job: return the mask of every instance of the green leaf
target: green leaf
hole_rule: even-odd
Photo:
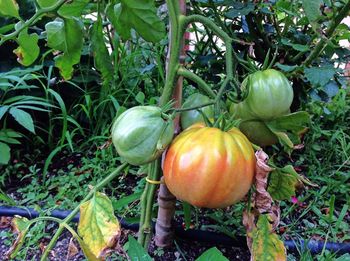
[[[297,134],[304,131],[308,126],[310,122],[310,117],[308,113],[304,111],[300,111],[298,112],[297,112],[285,115],[270,121],[266,122],[268,126],[272,129],[276,131],[288,131],[293,132]]]
[[[0,164],[4,165],[8,164],[9,160],[10,160],[10,148],[7,144],[0,142]]]
[[[139,104],[143,105],[144,103],[145,98],[145,94],[142,92],[138,92],[136,96],[135,95],[135,99]]]
[[[35,133],[33,120],[30,114],[23,110],[19,109],[15,107],[12,107],[9,111],[9,112],[15,119],[18,123],[28,130],[33,133]]]
[[[62,6],[58,11],[58,13],[60,16],[68,18],[77,17],[81,16],[82,12],[89,2],[89,0],[75,0],[73,1],[69,1],[62,5]]]
[[[260,215],[257,223],[257,227],[253,229],[252,234],[252,241],[253,239],[252,247],[252,259],[255,261],[272,261],[270,260],[279,261],[283,261],[287,260],[285,248],[283,243],[278,237],[276,233],[272,232],[272,227],[269,221],[268,215]]]
[[[41,8],[45,8],[53,6],[57,1],[58,0],[37,0],[37,2]]]
[[[283,71],[286,72],[291,72],[295,70],[295,69],[299,67],[296,65],[292,66],[290,65],[286,65],[278,63],[277,63],[274,65]]]
[[[138,192],[140,193],[136,193],[126,196],[125,196],[119,199],[118,201],[114,202],[113,207],[117,210],[123,208],[127,206],[131,203],[137,200],[139,200],[142,194],[142,192]]]
[[[6,106],[2,105],[0,107],[0,121],[9,108],[9,106],[5,105]]]
[[[7,129],[4,129],[0,130],[0,141],[10,144],[21,144],[16,138],[22,137],[22,135],[20,133],[12,131],[13,130]]]
[[[233,2],[232,5],[233,8],[228,10],[225,15],[227,17],[232,19],[236,17],[248,15],[249,13],[253,12],[255,7],[254,3],[247,3],[243,4],[243,3],[236,1],[238,2]]]
[[[120,21],[120,17],[121,11],[122,10],[121,3],[118,3],[114,5],[110,4],[107,7],[107,9],[106,13],[109,20],[112,24],[117,33],[125,40],[129,39],[131,37],[131,33],[130,32],[131,28],[128,24],[124,24]]]
[[[40,49],[38,45],[38,40],[39,38],[37,34],[35,33],[29,35],[27,31],[28,30],[23,30],[19,35],[17,39],[17,43],[19,44],[19,47],[13,51],[18,56],[17,60],[18,62],[25,66],[29,66],[30,65],[36,60],[40,53]]]
[[[19,10],[19,8],[17,2],[14,0],[0,0],[0,16],[8,16],[13,17],[20,18],[18,10]]]
[[[301,52],[306,52],[310,50],[309,46],[308,45],[304,45],[291,43],[289,39],[283,38],[282,37],[281,43],[285,45],[290,46],[294,49]]]
[[[79,63],[80,59],[83,42],[83,29],[81,22],[77,19],[74,18],[70,19],[63,19],[65,20],[57,19],[52,22],[47,23],[45,26],[47,34],[47,38],[48,46],[56,50],[62,51],[64,53],[55,57],[56,67],[60,68],[60,72],[64,79],[67,80],[71,78],[73,73],[73,65]]]
[[[5,135],[7,137],[14,138],[18,138],[22,137],[22,134],[18,133],[19,132],[14,131],[11,129],[2,129],[0,132],[1,135]]]
[[[306,15],[309,21],[311,22],[315,22],[321,15],[321,11],[320,8],[322,3],[323,5],[323,0],[302,0],[302,4]]]
[[[0,201],[2,201],[7,204],[12,206],[16,206],[16,201],[14,200],[10,197],[3,191],[0,188]],[[0,163],[1,165],[1,161],[0,159]],[[1,160],[1,155],[0,158]]]
[[[215,247],[213,247],[207,250],[199,256],[196,260],[197,261],[228,261],[228,259],[223,255],[221,251],[220,251]]]
[[[164,38],[165,34],[165,26],[164,24],[157,15],[157,11],[153,0],[121,0],[121,11],[120,15],[119,20],[122,24],[135,29],[139,35],[147,41],[155,43],[159,41]]]
[[[148,254],[145,250],[133,237],[129,235],[128,238],[128,248],[127,252],[130,259],[130,260],[135,261],[151,261],[153,260]]]
[[[289,165],[281,169],[277,168],[273,170],[270,174],[268,190],[269,193],[274,200],[287,200],[291,198],[291,197],[295,195],[295,188],[297,184],[299,179],[299,175],[295,171],[293,167]]]
[[[313,87],[322,87],[328,83],[334,76],[337,70],[333,67],[331,66],[328,66],[324,67],[316,67],[306,68],[304,69],[304,73],[307,79],[309,80]]]
[[[285,115],[270,121],[265,122],[266,126],[277,136],[279,141],[284,147],[286,152],[290,154],[293,149],[295,143],[300,143],[300,139],[299,137],[302,133],[306,131],[310,121],[309,113],[302,111],[297,112]]]
[[[97,20],[94,24],[92,28],[91,44],[94,56],[95,65],[97,69],[101,72],[102,76],[104,89],[108,88],[110,82],[112,81],[113,77],[113,67],[110,55],[109,55],[104,39],[102,20],[100,16],[99,16]]]
[[[117,239],[120,234],[120,226],[118,221],[114,214],[112,204],[108,197],[102,193],[96,192],[92,199],[84,203],[80,207],[80,218],[78,226],[78,233],[82,238],[84,242],[93,254],[98,258],[103,258],[107,249],[113,247]]]

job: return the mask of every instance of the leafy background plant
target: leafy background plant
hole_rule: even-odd
[[[57,12],[43,12],[40,20],[11,38],[5,37],[42,8],[49,10],[56,1],[18,1],[18,9],[14,1],[0,1],[1,8],[0,33],[1,72],[0,89],[0,129],[1,181],[3,190],[15,197],[17,204],[43,208],[70,208],[82,199],[88,190],[88,183],[96,184],[111,166],[116,167],[122,161],[108,145],[109,130],[112,120],[127,108],[137,105],[157,104],[165,81],[164,65],[166,61],[165,16],[163,22],[157,15],[157,8],[164,2],[144,1],[141,8],[135,8],[127,1],[108,1],[96,3],[82,0],[69,2],[57,1],[62,5]],[[190,0],[188,14],[202,14],[216,22],[231,38],[239,40],[233,44],[235,59],[236,82],[241,82],[253,66],[262,66],[266,60],[273,61],[272,67],[280,69],[292,80],[296,96],[292,110],[301,108],[312,114],[312,123],[304,141],[304,149],[293,153],[291,159],[285,156],[278,144],[269,150],[276,164],[290,163],[313,182],[319,185],[320,189],[307,189],[295,195],[297,201],[282,203],[283,219],[281,234],[284,238],[320,238],[332,241],[345,241],[349,232],[349,189],[346,185],[349,180],[349,98],[348,79],[343,74],[344,63],[349,61],[349,50],[339,45],[341,40],[349,39],[349,27],[343,23],[335,27],[333,33],[329,36],[329,29],[346,1],[198,1]],[[187,52],[186,61],[192,70],[212,85],[215,91],[225,71],[224,46],[210,31],[197,24],[191,27],[193,48]],[[129,168],[104,190],[111,196],[113,207],[130,221],[137,222],[139,215],[138,201],[144,186],[144,169]],[[216,230],[232,236],[243,229],[239,218],[244,207],[239,204],[226,210],[206,211],[195,209],[187,220],[199,228]],[[324,33],[328,38],[323,49],[312,60],[308,59],[317,49]],[[17,181],[29,184],[19,190],[13,187]],[[202,216],[215,221],[215,225],[205,223],[201,220]],[[150,18],[144,23],[133,23],[144,16]],[[196,83],[188,80],[184,84],[196,87]],[[319,258],[328,258],[331,254],[324,252]],[[307,258],[309,254],[300,252],[301,257]],[[180,215],[185,212],[179,206],[178,211]],[[185,90],[185,97],[192,92]],[[57,163],[59,158],[67,162]]]

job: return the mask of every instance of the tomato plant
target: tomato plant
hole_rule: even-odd
[[[181,113],[181,125],[182,129],[186,129],[187,128],[195,123],[202,122],[204,122],[203,115],[202,117],[201,113],[196,110],[192,110],[188,111],[185,111]],[[210,98],[204,95],[198,93],[194,93],[187,98],[183,104],[183,108],[198,106],[203,105],[210,102]],[[212,118],[214,115],[214,106],[212,105],[200,109],[206,116],[208,118]]]
[[[242,199],[248,192],[252,184],[255,166],[255,158],[253,148],[248,140],[237,128],[233,128],[226,132],[216,128],[206,127],[202,124],[195,124],[176,137],[168,150],[165,158],[163,170],[164,174],[165,182],[170,191],[179,199],[186,201],[195,206],[211,208],[222,208],[230,205]]]
[[[173,137],[174,130],[174,126],[173,122],[162,118],[162,113],[161,108],[153,106],[136,106],[124,112],[117,118],[112,127],[112,140],[118,153],[129,163],[133,165],[142,165],[151,162],[161,155],[161,154],[171,141]]]
[[[90,136],[82,131],[87,121],[90,128],[105,132],[87,141],[104,138],[112,117],[119,111],[136,104],[159,104],[163,109],[168,104],[174,115],[181,111],[182,78],[212,99],[197,94],[184,103],[184,107],[196,107],[182,113],[182,127],[186,128],[196,122],[202,122],[204,117],[195,110],[200,110],[217,123],[222,123],[222,128],[233,125],[232,118],[242,119],[239,127],[251,141],[260,145],[270,145],[278,141],[290,151],[300,142],[299,135],[305,132],[309,118],[306,112],[288,112],[294,95],[290,80],[294,82],[298,96],[302,97],[311,89],[314,97],[322,99],[325,92],[330,97],[341,84],[339,67],[349,55],[336,44],[348,37],[348,27],[340,23],[350,11],[350,1],[205,1],[166,0],[168,18],[161,16],[163,1],[143,0],[94,1],[82,0],[42,0],[32,1],[0,0],[0,45],[6,44],[12,54],[22,66],[43,65],[46,82],[39,85],[44,87],[68,81],[74,82],[84,102],[70,106],[52,89],[44,90],[46,99],[54,98],[63,113],[50,119],[49,135],[55,136],[52,120],[64,118],[59,147],[52,151],[45,163],[46,168],[56,152],[68,145],[73,152],[74,134]],[[253,240],[252,259],[273,260],[273,253],[280,260],[286,259],[283,244],[274,232],[273,210],[278,213],[278,204],[273,205],[272,200],[287,200],[294,195],[297,182],[303,180],[290,165],[279,170],[275,165],[272,174],[268,177],[267,155],[256,162],[251,144],[239,130],[231,127],[226,131],[200,124],[188,128],[175,139],[165,157],[164,170],[166,184],[162,185],[160,155],[173,138],[174,126],[160,108],[149,106],[129,109],[116,120],[112,129],[112,140],[118,152],[126,162],[98,183],[64,221],[41,218],[36,221],[55,221],[60,225],[43,254],[42,261],[47,258],[63,229],[73,230],[68,223],[80,211],[80,225],[76,236],[88,259],[104,258],[105,249],[112,245],[119,233],[119,227],[110,201],[98,192],[129,166],[149,163],[144,188],[140,203],[139,241],[146,249],[152,237],[152,223],[156,185],[161,184],[159,199],[164,199],[166,185],[178,197],[196,206],[211,207],[225,207],[243,198],[252,184],[254,168],[256,172],[255,190],[247,205],[246,213],[254,215],[247,236]],[[27,79],[3,75],[1,92],[14,95],[1,105],[0,120],[11,123],[5,116],[9,115],[33,134],[33,117],[21,109],[45,111],[42,107],[28,106],[20,100],[31,98],[27,94],[15,97],[20,88],[16,83]],[[233,97],[237,102],[242,96],[240,91],[247,95],[245,100],[231,106],[232,117],[220,106],[232,86],[235,90]],[[9,137],[7,129],[0,131],[0,150],[7,155],[3,163],[9,161],[9,144],[18,144],[17,140]],[[196,37],[195,51],[182,49],[187,42],[184,38],[190,26]],[[159,203],[162,233],[171,231],[171,224],[167,227],[161,222],[172,218],[162,218],[163,209]],[[24,17],[23,2],[31,2],[31,14]],[[22,241],[31,224],[22,220]],[[140,59],[137,57],[146,56],[153,47],[159,51],[158,55]],[[97,226],[100,233],[98,248],[93,234]],[[80,108],[75,120],[69,108]],[[39,100],[35,104],[49,108],[51,103],[43,103]],[[139,46],[146,47],[147,51],[135,52]],[[259,174],[259,163],[266,169]],[[265,68],[275,68],[285,72],[289,80],[278,70]],[[30,93],[33,87],[28,85],[26,92]],[[164,41],[168,27],[170,36]],[[268,192],[266,186],[269,181],[271,185]],[[189,2],[188,14],[184,13]],[[169,27],[165,26],[164,21],[169,21]],[[30,75],[30,81],[38,78]],[[169,53],[165,59],[165,48]],[[131,53],[129,60],[123,59]],[[46,71],[47,64],[53,65]],[[176,131],[182,130],[176,125]]]
[[[243,102],[243,110],[246,110],[253,115],[256,119],[269,120],[287,113],[292,103],[294,94],[292,87],[287,78],[279,71],[272,69],[268,69],[263,71],[258,71],[246,77],[242,84],[242,90],[248,92],[248,95]]]

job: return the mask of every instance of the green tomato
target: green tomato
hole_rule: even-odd
[[[235,104],[237,103],[231,103],[230,108],[229,106],[229,111],[232,116],[236,119],[250,120],[255,119],[255,117],[250,111],[246,109],[245,104],[241,102],[242,103]]]
[[[232,103],[230,107],[230,114],[236,119],[240,119],[242,120],[239,125],[239,129],[244,133],[251,142],[257,145],[262,146],[267,146],[271,145],[276,144],[278,140],[276,136],[270,130],[262,120],[255,119],[255,118],[245,106],[245,103],[242,102],[238,104]]]
[[[277,143],[279,141],[278,140],[275,134],[271,132],[271,130],[266,126],[264,122],[257,120],[250,120],[246,121],[242,121],[239,126],[239,128],[247,137],[251,142],[257,145],[262,146],[269,146]]]
[[[172,140],[174,132],[174,126],[173,122],[162,118],[162,113],[160,108],[155,106],[138,106],[127,110],[117,118],[112,127],[112,141],[119,155],[125,159],[129,164],[136,165],[142,165],[150,162],[159,157]]]
[[[292,86],[286,77],[279,71],[272,69],[268,69],[268,70],[256,72],[248,76],[242,83],[242,90],[248,91],[248,97],[243,101],[245,109],[249,111],[256,119],[265,120],[270,120],[283,115],[286,114],[290,107],[294,97]]]
[[[200,112],[196,110],[193,110],[189,111],[185,111],[181,113],[181,125],[182,129],[186,129],[187,128],[195,123],[204,122],[204,119]],[[187,98],[183,104],[183,107],[186,108],[198,106],[207,103],[211,101],[207,96],[197,93],[191,95]],[[211,106],[207,106],[200,109],[206,116],[210,119],[214,117],[214,107],[212,104]]]

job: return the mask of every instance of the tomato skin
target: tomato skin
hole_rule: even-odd
[[[272,69],[268,69],[264,71],[259,71],[249,75],[242,83],[242,90],[248,89],[248,96],[243,102],[244,106],[256,119],[269,120],[284,115],[289,109],[292,103],[294,95],[292,86],[286,77],[279,71]]]
[[[278,139],[274,133],[267,127],[263,121],[255,120],[249,120],[247,121],[242,121],[239,126],[239,128],[246,136],[251,142],[255,144],[263,147],[264,146],[268,146],[276,144],[278,141]]]
[[[185,129],[196,123],[200,122],[204,122],[203,116],[196,110],[192,110],[190,111],[185,111],[181,113],[181,125],[182,129]],[[207,103],[211,101],[210,98],[204,95],[198,93],[194,93],[187,98],[183,104],[183,107],[186,108],[198,106]],[[201,108],[201,111],[209,118],[213,118],[214,116],[214,106],[212,105]]]
[[[246,137],[253,143],[260,146],[269,146],[277,143],[278,141],[277,137],[271,131],[266,125],[264,121],[257,119],[255,119],[253,115],[245,108],[243,103],[237,103],[239,104],[232,103],[230,106],[230,113],[235,119],[239,119],[243,120],[239,124],[239,128]]]
[[[136,165],[142,165],[150,162],[158,158],[165,149],[170,143],[173,137],[174,129],[174,125],[172,121],[167,121],[162,118],[161,109],[155,106],[136,106],[124,112],[117,118],[112,127],[112,141],[119,155],[125,159],[129,164]]]
[[[176,137],[170,146],[165,157],[163,168],[165,182],[169,190],[179,199],[198,207],[215,208],[223,208],[233,204],[241,199],[247,194],[252,184],[256,162],[253,148],[251,144],[245,136],[235,127],[226,133],[217,128],[207,127],[200,123],[191,126]]]

